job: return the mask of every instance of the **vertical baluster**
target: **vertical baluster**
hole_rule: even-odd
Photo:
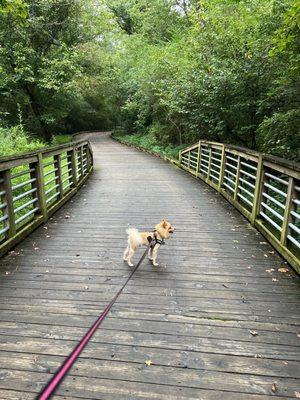
[[[197,162],[196,175],[197,176],[198,176],[200,164],[201,162],[201,142],[199,139],[198,148]]]
[[[189,150],[188,153],[188,169],[190,169],[190,160],[191,150]]]
[[[179,160],[179,165],[183,164],[182,163],[182,150],[179,150],[179,156],[178,154]]]
[[[38,158],[37,162],[30,163],[29,166],[30,169],[34,169],[30,173],[31,178],[35,178],[35,181],[31,183],[32,187],[37,189],[36,193],[37,199],[37,201],[39,209],[35,214],[42,214],[43,216],[43,220],[46,221],[47,219],[47,210],[45,190],[44,180],[43,165],[43,161],[42,154],[40,151],[37,155]],[[34,197],[35,193],[34,191],[33,195]]]
[[[240,155],[238,155],[237,163],[236,178],[235,185],[234,196],[234,200],[237,200],[238,189],[239,183],[240,172],[241,164]]]
[[[6,227],[8,227],[8,230],[6,232],[6,237],[9,238],[14,236],[16,232],[15,217],[14,209],[13,196],[11,186],[11,172],[10,170],[6,170],[1,172],[0,176],[3,181],[0,185],[0,190],[5,192],[1,197],[2,203],[5,203],[6,205],[3,209],[3,213],[7,215],[8,215],[8,218],[5,222]]]
[[[81,176],[82,178],[84,174],[83,159],[83,154],[84,156],[83,151],[83,146],[81,146],[80,149],[80,164],[81,172]]]
[[[218,190],[219,192],[221,191],[224,179],[225,169],[225,146],[223,143],[222,148],[221,156],[220,171],[219,182],[218,186]]]
[[[253,206],[251,216],[251,224],[254,225],[255,221],[258,216],[260,212],[260,206],[262,199],[262,195],[265,178],[263,164],[263,158],[260,154],[258,158],[257,169],[255,184],[255,187],[253,201]]]
[[[88,173],[90,168],[90,164],[89,149],[87,144],[83,147],[85,148],[86,162],[86,169],[85,173],[87,174]]]
[[[62,198],[63,196],[62,174],[61,159],[61,154],[59,154],[54,156],[54,164],[56,169],[57,167],[57,173],[55,182],[59,185],[58,186],[59,193],[58,198]]]
[[[75,145],[73,145],[73,149],[68,152],[67,160],[71,162],[70,167],[71,165],[71,177],[72,175],[70,186],[72,188],[77,186],[77,180],[76,161],[76,152]]]
[[[294,179],[290,175],[289,179],[285,207],[284,214],[284,218],[282,226],[281,239],[280,239],[282,246],[286,246],[287,237],[289,229],[289,224],[291,221],[291,213],[290,213],[295,206],[293,202],[293,198],[296,198],[296,192],[294,188]]]
[[[211,180],[210,177],[211,163],[212,151],[212,147],[210,147],[209,150],[209,155],[208,166],[207,179],[208,181]]]

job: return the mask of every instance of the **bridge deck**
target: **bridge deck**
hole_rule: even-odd
[[[0,399],[32,399],[45,383],[127,277],[129,269],[122,261],[127,223],[149,229],[164,216],[178,228],[175,235],[160,252],[161,267],[155,268],[145,261],[113,309],[57,392],[56,399],[148,399],[219,399],[234,400],[284,398],[294,398],[300,389],[299,374],[299,280],[293,273],[278,272],[278,268],[285,266],[282,260],[237,211],[209,187],[182,171],[161,160],[114,142],[106,135],[91,135],[95,162],[95,172],[82,190],[45,225],[37,230],[0,262]],[[147,366],[145,360],[151,360],[153,364]]]

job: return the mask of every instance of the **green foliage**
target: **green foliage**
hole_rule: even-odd
[[[298,158],[299,134],[296,130],[295,113],[299,105],[299,1],[278,0],[229,1],[215,0],[211,1],[193,1],[183,9],[174,8],[176,2],[150,2],[145,9],[143,1],[127,2],[126,14],[131,16],[135,28],[128,34],[125,29],[117,51],[118,71],[121,77],[121,111],[119,125],[128,133],[151,133],[162,143],[172,143],[193,142],[202,138],[236,144],[293,158]],[[270,140],[270,127],[280,113],[280,126],[285,129],[279,140]],[[153,10],[159,15],[164,15],[164,26],[159,28]],[[149,33],[150,19],[155,29]]]
[[[99,69],[102,61],[99,56],[102,43],[95,40],[105,26],[100,10],[95,8],[94,2],[90,1],[86,2],[69,0],[30,0],[24,1],[16,0],[1,2],[0,23],[0,92],[1,96],[0,109],[0,123],[4,126],[14,126],[18,119],[18,110],[16,105],[20,104],[24,125],[27,131],[39,136],[49,142],[53,134],[57,132],[73,132],[77,130],[77,120],[74,116],[78,109],[83,110],[80,129],[103,128],[109,124],[110,113],[105,93],[108,89],[108,84],[103,82],[105,75],[109,71],[95,71],[95,67]],[[89,90],[92,84],[84,86],[88,78],[93,79],[97,83],[93,88],[102,90],[100,94],[95,100],[91,102],[92,94]],[[85,59],[88,49],[93,51],[89,55],[89,63]],[[103,116],[103,108],[108,112]],[[102,85],[97,82],[101,81]]]
[[[64,134],[85,130],[121,129],[125,133],[137,135],[138,140],[154,141],[163,147],[193,142],[202,138],[236,144],[297,159],[300,139],[297,127],[299,104],[300,70],[299,0],[151,0],[87,0],[2,0],[0,9],[0,125],[6,127],[18,125],[21,119],[26,131],[49,142],[56,132]]]
[[[45,143],[40,140],[36,138],[33,138],[26,134],[22,128],[19,125],[9,128],[0,128],[0,157],[15,154],[33,151],[41,147],[45,147]]]
[[[114,134],[114,137],[119,141],[123,143],[135,146],[158,154],[178,161],[179,150],[182,148],[179,146],[175,146],[170,144],[168,145],[163,145],[158,141],[154,135],[150,133],[145,135],[141,134],[131,135],[125,135],[120,133],[118,134]]]
[[[260,149],[264,152],[272,154],[289,159],[294,159],[300,161],[299,141],[300,109],[288,110],[287,112],[275,113],[270,118],[266,118],[260,125],[258,131],[258,140]]]

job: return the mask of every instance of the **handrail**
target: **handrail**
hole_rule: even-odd
[[[208,184],[221,194],[250,221],[253,226],[257,228],[286,260],[300,273],[300,163],[286,160],[273,156],[231,145],[201,140],[199,142],[180,151],[179,156],[179,161],[182,168]]]
[[[0,257],[22,240],[37,227],[44,222],[59,208],[74,195],[90,175],[93,169],[93,155],[89,140],[79,140],[64,144],[42,148],[36,151],[13,156],[0,157]]]

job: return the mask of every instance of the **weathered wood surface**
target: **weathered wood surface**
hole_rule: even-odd
[[[293,272],[281,273],[277,270],[286,264],[236,210],[211,188],[179,169],[151,156],[123,146],[104,135],[92,134],[91,139],[94,153],[95,171],[80,193],[0,262],[0,399],[33,399],[37,393],[101,311],[128,275],[129,270],[122,260],[128,222],[142,229],[149,229],[164,216],[176,226],[174,237],[159,251],[160,267],[154,268],[145,261],[113,309],[57,392],[56,399],[148,400],[195,399],[258,400],[294,398],[300,389],[299,281]],[[153,364],[147,367],[145,360],[152,360]],[[258,332],[254,337],[249,330]]]

